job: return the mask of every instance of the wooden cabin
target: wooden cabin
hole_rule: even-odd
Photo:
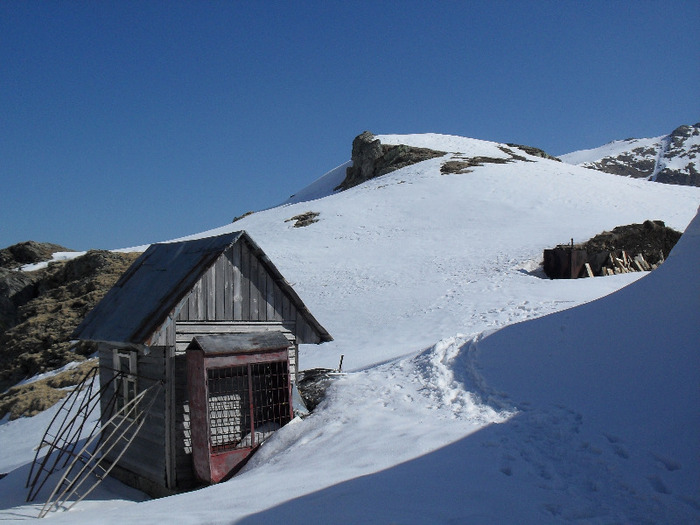
[[[202,482],[215,482],[227,476],[225,472],[211,479],[196,474],[193,462],[193,437],[207,451],[197,450],[201,458],[217,452],[225,445],[238,448],[237,457],[241,457],[240,448],[246,444],[251,453],[260,442],[261,428],[279,427],[291,418],[291,395],[284,394],[298,369],[298,344],[319,344],[333,339],[312,315],[289,284],[250,236],[241,231],[201,239],[151,245],[132,265],[74,332],[73,338],[98,342],[100,381],[104,391],[101,402],[103,430],[114,412],[154,385],[145,422],[128,447],[115,446],[105,457],[115,465],[111,473],[119,479],[154,496],[164,495],[193,488]],[[263,384],[262,374],[267,374],[266,384],[274,384],[277,394],[268,389],[263,394],[289,404],[276,410],[280,413],[275,421],[261,419],[259,408],[247,397],[251,412],[241,411],[241,395],[218,392],[192,406],[190,395],[205,388],[230,388],[247,380],[251,393],[256,385]],[[228,410],[224,429],[212,429],[216,403],[220,410]],[[211,369],[195,373],[191,368],[202,365]],[[243,423],[229,422],[236,414]],[[250,379],[241,379],[240,374],[250,374]],[[235,409],[230,399],[237,399]]]

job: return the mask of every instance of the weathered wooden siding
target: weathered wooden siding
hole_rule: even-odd
[[[166,390],[162,387],[158,392],[154,403],[146,418],[145,423],[138,434],[119,461],[119,466],[138,475],[146,478],[162,486],[166,486]],[[165,347],[152,347],[148,355],[139,354],[137,361],[137,387],[139,393],[155,383],[165,380],[165,361],[164,357]],[[112,376],[112,347],[100,344],[101,381],[109,381]],[[107,459],[115,459],[124,448],[118,443],[107,455]],[[111,387],[110,394],[114,392],[114,386]],[[103,421],[106,416],[103,411]]]
[[[186,358],[185,353],[174,356],[176,382],[174,386],[175,401],[174,450],[175,484],[180,489],[187,489],[193,487],[197,482],[194,475],[192,459],[189,406],[188,402]]]
[[[196,485],[192,465],[185,349],[196,335],[268,331],[282,331],[289,341],[289,362],[292,381],[298,367],[298,343],[319,343],[332,338],[316,321],[293,290],[258,247],[245,234],[227,248],[223,245],[210,255],[204,266],[190,268],[189,274],[181,272],[167,288],[170,294],[160,296],[151,312],[160,312],[158,317],[141,319],[129,334],[151,331],[151,335],[143,339],[105,339],[111,341],[136,341],[147,346],[147,356],[142,346],[138,358],[138,390],[143,390],[155,381],[163,381],[163,386],[143,428],[119,463],[120,467],[157,485],[177,490],[189,489]],[[100,375],[103,385],[113,377],[113,347],[100,343]],[[131,306],[139,305],[141,296],[139,291]],[[164,268],[171,257],[160,262]],[[109,457],[115,458],[118,453],[116,449]],[[179,300],[188,288],[187,296]],[[170,312],[164,321],[165,310]]]
[[[274,322],[255,322],[233,321],[208,322],[190,321],[179,321],[176,323],[175,338],[176,349],[177,353],[184,353],[189,344],[196,335],[244,333],[271,331],[280,331],[289,339],[291,343],[295,343],[294,330],[295,326],[294,323]]]
[[[266,262],[258,258],[246,242],[241,241],[228,248],[203,275],[179,306],[176,321],[238,321],[295,323],[295,332],[299,341],[311,343],[319,342],[318,336],[295,306],[293,302],[268,270]]]
[[[111,346],[105,343],[98,343],[98,355],[100,382],[101,388],[104,388],[112,379],[114,374],[113,370],[113,355]],[[106,422],[110,416],[107,412],[109,405],[109,400],[114,391],[114,385],[104,393],[106,394],[100,396],[100,415],[102,423]]]
[[[166,380],[166,385],[144,428],[120,463],[122,467],[172,488],[187,489],[196,485],[192,463],[185,349],[196,335],[268,331],[281,331],[290,340],[289,355],[290,373],[293,381],[297,370],[298,341],[318,342],[318,335],[268,269],[266,261],[259,258],[247,242],[241,241],[228,248],[202,276],[151,341],[159,346],[159,350],[139,359],[139,372],[158,363],[159,370],[149,370],[153,374]],[[168,366],[164,357],[167,352],[171,356]]]
[[[295,335],[296,324],[292,322],[287,323],[281,322],[259,322],[255,323],[245,322],[204,322],[180,321],[176,323],[175,336],[175,349],[177,354],[183,353],[192,340],[197,335],[203,335],[237,333],[245,333],[267,331],[280,331],[286,336],[290,343],[289,352],[289,362],[291,378],[294,382],[298,364],[298,347]],[[175,375],[179,380],[185,376]]]

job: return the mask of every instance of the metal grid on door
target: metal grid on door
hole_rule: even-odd
[[[215,452],[229,450],[240,445],[244,436],[250,432],[250,414],[248,366],[236,366],[224,368],[212,369],[207,370],[210,439],[211,450]]]
[[[272,362],[268,363],[255,363],[250,365],[253,400],[253,407],[255,435],[255,443],[261,443],[277,429],[289,422],[291,413],[289,395],[288,369],[287,362]]]
[[[209,414],[210,444],[212,452],[219,452],[240,448],[254,447],[261,443],[275,431],[291,420],[291,410],[289,396],[288,362],[280,361],[265,363],[252,363],[248,365],[211,369],[207,369],[207,379]]]

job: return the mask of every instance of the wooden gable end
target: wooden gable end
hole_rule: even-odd
[[[294,300],[285,290],[289,286],[276,271],[271,270],[269,261],[264,258],[244,239],[240,240],[225,250],[204,273],[178,307],[176,321],[185,322],[197,321],[202,322],[230,321],[249,322],[279,322],[295,326],[297,341],[301,343],[319,343],[320,339],[316,332],[308,323],[297,307]]]

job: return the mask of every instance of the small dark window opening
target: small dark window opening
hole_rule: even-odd
[[[137,355],[135,352],[121,351],[114,349],[113,360],[115,379],[114,385],[115,393],[116,410],[119,411],[136,397],[137,387]],[[133,418],[135,414],[132,414],[128,417]]]

